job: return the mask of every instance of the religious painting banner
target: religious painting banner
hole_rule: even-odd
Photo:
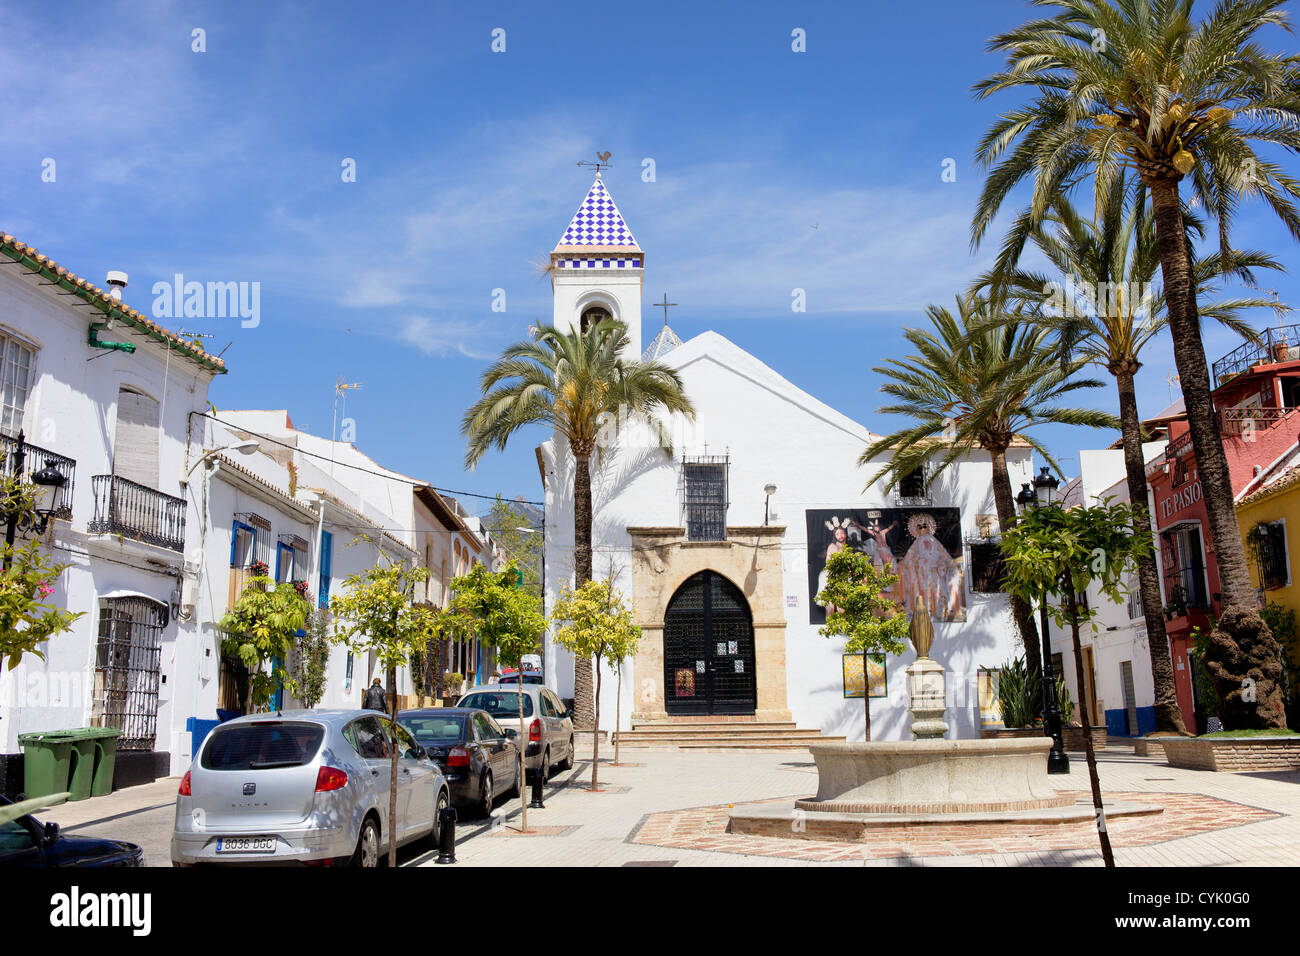
[[[872,508],[864,509],[810,509],[806,511],[810,624],[825,624],[827,610],[816,601],[826,582],[825,567],[828,557],[845,547],[867,554],[878,568],[897,574],[899,581],[884,594],[910,611],[916,596],[922,597],[936,622],[953,622],[966,620],[963,550],[960,513],[957,508]]]

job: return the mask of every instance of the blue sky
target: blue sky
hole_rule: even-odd
[[[989,261],[998,236],[972,255],[967,230],[983,175],[971,159],[976,141],[1006,99],[976,104],[968,91],[999,62],[984,51],[987,38],[1033,14],[1020,0],[925,4],[703,4],[183,3],[8,5],[0,10],[0,56],[7,78],[0,95],[0,227],[100,285],[109,268],[130,272],[127,302],[148,313],[158,279],[260,282],[261,323],[250,329],[229,318],[169,322],[208,333],[232,370],[211,389],[217,408],[287,408],[298,425],[329,435],[336,379],[365,383],[346,403],[360,448],[388,466],[450,488],[539,497],[531,439],[465,473],[458,424],[486,360],[551,312],[549,283],[538,271],[591,182],[575,163],[602,149],[614,153],[605,180],[647,256],[645,299],[677,301],[670,321],[683,338],[714,328],[794,382],[877,431],[889,430],[872,365],[903,351],[901,333],[932,302],[948,302]],[[1261,209],[1249,208],[1236,227],[1238,245],[1269,249],[1291,268],[1297,245]],[[1138,394],[1144,414],[1169,404],[1172,357],[1164,340],[1147,354]],[[1059,427],[1040,433],[1072,474],[1079,447],[1103,447],[1114,435]],[[1265,279],[1287,302],[1300,302],[1300,286],[1292,275]],[[1234,347],[1230,335],[1207,329],[1210,360]],[[794,287],[806,289],[807,313],[789,309]],[[807,53],[790,51],[795,27],[807,30]],[[506,52],[490,51],[494,28],[505,29]],[[1089,397],[1100,408],[1116,407],[1108,388]],[[506,289],[506,312],[490,310],[495,288]],[[956,183],[940,178],[946,158],[956,159]],[[356,182],[342,182],[341,162],[356,162]],[[46,158],[56,160],[55,182],[40,180]],[[656,182],[640,178],[646,157],[655,160]],[[192,51],[194,29],[205,30],[206,52]],[[1294,39],[1275,32],[1264,40],[1294,49]]]

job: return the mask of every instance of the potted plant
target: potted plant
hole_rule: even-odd
[[[308,585],[305,580],[294,580],[292,585],[302,598],[310,602],[310,595]]]
[[[249,566],[250,576],[259,577],[269,577],[269,567],[265,562],[258,560],[254,560]]]
[[[445,706],[454,706],[461,694],[462,686],[465,677],[461,674],[456,672],[448,672],[444,674],[444,685],[443,698]]]

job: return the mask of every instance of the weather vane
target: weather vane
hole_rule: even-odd
[[[610,167],[609,160],[612,154],[608,151],[602,153],[600,152],[596,153],[597,162],[587,161],[578,161],[577,165],[585,167],[591,167],[595,169],[598,177],[602,169]]]

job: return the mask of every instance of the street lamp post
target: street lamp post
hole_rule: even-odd
[[[32,528],[38,535],[43,535],[54,512],[54,502],[59,490],[67,481],[66,477],[48,465],[31,476],[31,481],[36,488],[35,517]],[[13,548],[21,515],[17,509],[7,508],[5,541],[6,547],[3,563],[4,570],[8,570],[12,563]],[[26,454],[25,437],[21,430],[16,439],[11,474],[16,481],[21,483]]]
[[[1045,735],[1052,739],[1053,745],[1048,758],[1048,774],[1069,774],[1069,759],[1063,744],[1062,717],[1060,710],[1055,677],[1052,664],[1047,607],[1048,593],[1044,591],[1040,603],[1040,624],[1042,651],[1042,674],[1044,713],[1043,718]],[[1043,466],[1039,474],[1034,478],[1032,491],[1028,482],[1023,484],[1016,500],[1022,511],[1029,508],[1060,507],[1053,500],[1054,493],[1059,484],[1058,479],[1051,475],[1047,466]]]

